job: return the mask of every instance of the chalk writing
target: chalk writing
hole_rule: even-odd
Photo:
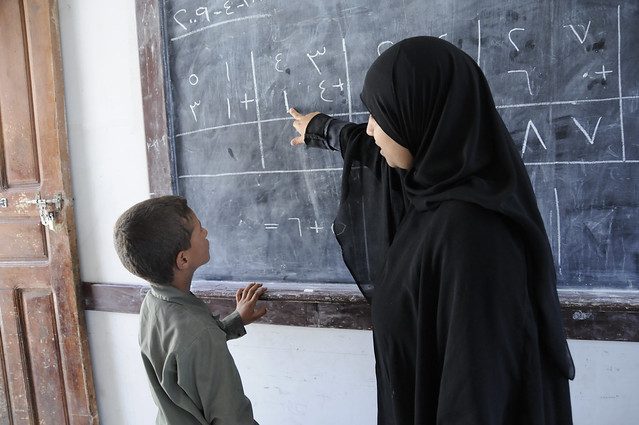
[[[564,25],[564,28],[570,28],[580,43],[580,45],[584,43],[590,28],[591,21],[588,21],[588,23],[586,27],[582,25],[577,25],[582,28],[583,32],[583,36],[580,36],[576,29],[574,25],[570,24],[571,25]]]
[[[288,220],[296,221],[297,223],[297,224],[299,235],[300,237],[304,236],[302,234],[301,222],[300,218],[294,217],[296,218],[288,218]]]
[[[606,74],[609,74],[613,72],[614,71],[606,71],[605,65],[602,65],[602,71],[598,71],[594,73],[597,74],[602,75],[604,81],[605,79],[606,81]]]
[[[321,72],[315,60],[313,59],[317,57],[317,56],[321,56],[326,54],[326,49],[327,48],[323,47],[322,51],[317,50],[315,54],[311,54],[313,55],[307,53],[307,56],[319,74],[321,75]]]
[[[197,123],[197,116],[195,111],[195,107],[199,106],[200,105],[200,101],[196,101],[190,105],[190,108],[194,119]]]
[[[544,150],[548,150],[542,138],[532,120],[529,120],[527,125],[522,148],[521,155],[523,156],[526,150],[529,133],[531,129],[533,130]]]
[[[579,129],[585,135],[587,140],[589,144],[594,144],[594,142],[599,125],[601,121],[602,117],[599,117],[596,124],[594,129],[592,135],[589,135],[588,133],[576,118],[572,117],[572,119],[575,124]]]
[[[378,31],[370,31],[377,18],[371,17],[371,25],[359,25],[370,15],[341,13],[361,6],[356,0],[349,0],[337,9],[289,4],[285,10],[279,0],[264,1],[272,6],[257,11],[252,0],[216,0],[201,2],[167,0],[166,13],[174,129],[172,136],[178,148],[178,187],[194,201],[204,194],[205,209],[220,204],[215,216],[227,214],[225,206],[232,205],[232,221],[217,224],[225,230],[238,223],[237,213],[244,219],[240,227],[268,237],[268,250],[258,243],[265,257],[256,259],[256,277],[272,255],[278,267],[294,268],[295,261],[332,252],[322,238],[329,234],[342,235],[347,229],[340,223],[331,224],[338,200],[341,157],[330,152],[290,148],[287,142],[295,135],[287,112],[292,106],[304,113],[319,110],[337,118],[361,124],[369,114],[358,96],[369,64],[399,40],[416,32],[411,16]],[[620,186],[639,163],[639,150],[632,144],[625,145],[625,132],[636,138],[636,77],[629,72],[622,80],[621,71],[633,69],[632,62],[622,65],[623,46],[621,10],[628,7],[630,17],[635,11],[631,6],[603,5],[606,0],[595,0],[596,6],[573,10],[558,4],[552,17],[501,7],[469,14],[463,11],[454,19],[424,19],[424,28],[458,46],[480,65],[491,87],[496,105],[531,175],[560,275],[574,276],[575,264],[598,263],[600,257],[619,268],[633,261],[611,248],[595,211],[598,205],[614,205],[628,190]],[[612,214],[612,228],[629,229],[621,214]],[[574,241],[593,233],[593,246],[576,247]],[[279,247],[287,244],[292,263],[280,259]],[[591,192],[592,180],[600,187],[609,184],[617,189]],[[585,227],[577,226],[585,220],[580,214],[595,216]],[[149,149],[160,149],[161,145],[149,144]],[[624,113],[631,124],[624,127]],[[624,210],[625,218],[636,213]],[[411,2],[411,11],[421,7]]]
[[[388,48],[394,44],[392,41],[386,40],[387,41],[382,41],[382,42],[378,44],[377,49],[378,56],[381,55],[382,51],[382,47]]]
[[[519,51],[519,48],[515,43],[512,38],[512,33],[515,31],[523,31],[526,29],[522,28],[514,28],[509,31],[508,36],[510,43],[515,47],[516,51]]]
[[[326,80],[322,80],[319,84],[319,87],[321,90],[320,96],[323,101],[328,102],[333,102],[333,100],[332,99],[328,99],[324,97],[324,92],[325,94],[326,89],[323,85],[325,81]]]
[[[285,71],[285,69],[281,69],[279,64],[282,62],[282,53],[278,53],[275,57],[276,62],[275,65],[275,70],[278,72],[284,73]]]
[[[285,112],[288,112],[290,109],[288,98],[286,90],[283,90],[283,94],[285,106]]]
[[[319,231],[324,229],[323,227],[319,227],[319,226],[316,220],[314,223],[314,226],[310,226],[309,229],[314,230],[315,230],[315,233],[319,233]]]
[[[244,104],[245,108],[245,110],[248,110],[248,103],[255,102],[255,99],[248,99],[248,95],[246,92],[244,95],[244,100],[241,100],[240,103]]]
[[[507,72],[510,73],[521,73],[525,74],[528,91],[530,95],[533,95],[531,87],[529,75],[527,70],[511,70]]]

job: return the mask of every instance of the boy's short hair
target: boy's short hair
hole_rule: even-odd
[[[135,205],[122,214],[116,222],[114,230],[114,242],[117,253],[124,266],[132,273],[150,282],[167,285],[172,283],[176,258],[179,252],[190,248],[190,238],[194,227],[193,220],[193,211],[188,207],[186,199],[178,196],[165,196],[146,200]]]

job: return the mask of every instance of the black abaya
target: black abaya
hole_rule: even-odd
[[[496,110],[484,75],[469,57],[448,43],[428,37],[418,37],[399,42],[381,55],[368,70],[361,98],[384,131],[413,154],[413,168],[408,172],[389,168],[362,124],[343,123],[320,114],[311,121],[304,136],[307,145],[340,150],[344,159],[342,194],[336,224],[345,229],[338,237],[346,264],[372,306],[375,345],[379,424],[431,424],[435,425],[494,424],[565,425],[572,424],[568,380],[575,374],[562,326],[550,248],[526,171]]]
[[[526,286],[526,268],[525,249],[516,227],[497,214],[476,205],[461,201],[447,201],[426,212],[409,209],[388,251],[387,260],[376,282],[372,310],[377,368],[379,424],[439,424],[444,425],[479,424],[571,424],[571,414],[567,380],[558,370],[540,364],[536,325]],[[542,375],[546,377],[545,383],[538,379]]]

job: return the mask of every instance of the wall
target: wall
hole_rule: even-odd
[[[111,230],[117,216],[130,205],[147,197],[148,187],[133,0],[59,0],[68,127],[82,280],[96,282],[140,282],[122,268],[112,248]],[[371,424],[375,422],[375,397],[371,332],[362,331],[301,328],[257,324],[249,327],[247,336],[230,344],[248,394],[253,402],[256,417],[262,425],[301,424]],[[137,315],[88,311],[87,321],[101,424],[106,425],[153,424],[155,412],[137,347]],[[636,425],[639,414],[639,343],[570,341],[577,368],[577,378],[571,385],[575,425]]]

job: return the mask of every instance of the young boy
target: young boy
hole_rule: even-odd
[[[154,400],[159,410],[155,424],[188,425],[192,424],[249,425],[257,424],[253,418],[251,403],[244,393],[240,377],[226,341],[246,334],[244,326],[262,317],[266,312],[266,308],[256,309],[256,301],[267,290],[255,282],[236,292],[237,309],[222,321],[210,314],[206,305],[189,291],[194,271],[210,259],[207,232],[184,198],[176,196],[165,196],[144,201],[133,206],[118,219],[114,231],[115,246],[122,263],[130,272],[147,280],[151,287],[141,306],[139,341],[143,360]]]

